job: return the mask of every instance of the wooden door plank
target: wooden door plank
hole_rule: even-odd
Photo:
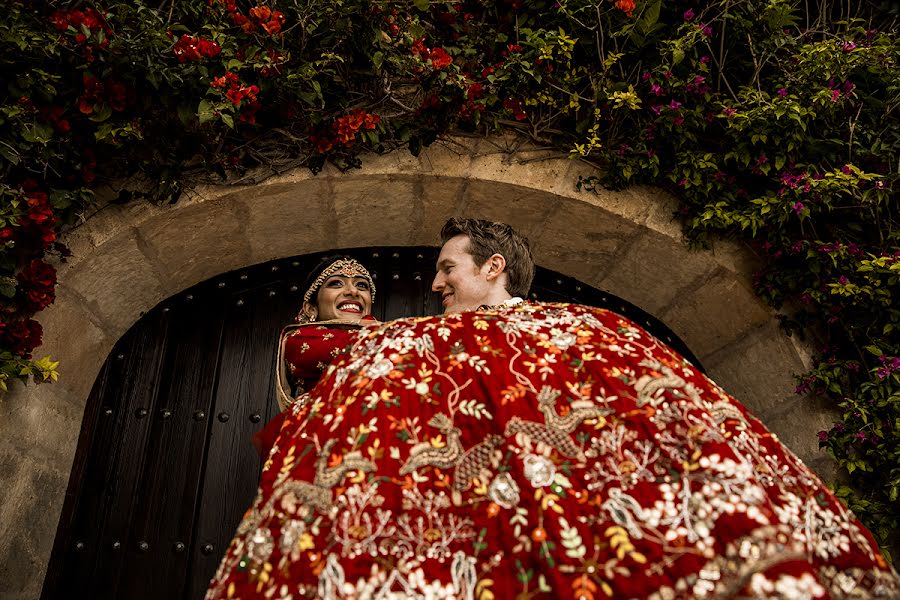
[[[137,600],[180,597],[184,589],[201,470],[206,457],[207,432],[211,419],[210,405],[215,387],[216,373],[223,324],[221,303],[193,292],[191,299],[172,311],[171,334],[159,380],[160,392],[153,412],[149,414],[150,432],[145,449],[146,456],[126,548],[127,558],[120,573],[119,588],[120,597]],[[196,419],[199,410],[205,417]]]
[[[190,554],[190,570],[184,598],[190,599],[202,598],[243,514],[254,499],[262,463],[251,443],[251,436],[266,424],[265,414],[274,414],[277,404],[275,393],[275,361],[279,331],[296,313],[296,298],[284,299],[283,286],[273,285],[231,296],[227,306],[218,381],[212,411],[216,416],[211,422],[208,459],[204,470],[194,534]]]

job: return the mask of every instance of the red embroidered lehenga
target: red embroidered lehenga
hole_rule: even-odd
[[[900,598],[900,584],[866,530],[808,468],[737,402],[678,355],[639,327],[612,312],[574,305],[525,303],[516,307],[396,321],[359,333],[351,351],[333,362],[306,402],[292,407],[265,467],[257,499],[242,522],[206,598],[631,598]]]

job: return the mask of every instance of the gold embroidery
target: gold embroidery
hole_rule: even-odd
[[[454,426],[451,420],[442,413],[437,413],[429,420],[428,424],[442,432],[447,438],[447,445],[442,448],[435,448],[428,442],[418,444],[410,450],[410,456],[399,471],[400,475],[405,475],[425,466],[435,466],[442,469],[448,469],[457,465],[463,458],[464,449],[460,442],[460,430]]]
[[[462,492],[467,488],[473,479],[477,477],[482,470],[487,469],[490,464],[491,456],[495,449],[503,443],[504,439],[497,435],[491,434],[485,440],[469,449],[464,455],[457,466],[454,474],[453,491]]]

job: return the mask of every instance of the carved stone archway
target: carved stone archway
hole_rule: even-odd
[[[75,255],[59,269],[58,301],[41,316],[45,329],[44,344],[37,354],[49,353],[62,362],[59,384],[18,388],[0,403],[0,594],[5,598],[37,598],[50,555],[90,387],[115,341],[145,312],[164,299],[220,273],[275,259],[343,247],[437,245],[439,228],[448,216],[461,215],[507,221],[530,238],[538,264],[619,296],[659,318],[692,349],[714,380],[740,399],[812,467],[826,473],[829,461],[817,452],[814,433],[829,423],[829,413],[792,394],[793,374],[807,368],[808,352],[780,333],[774,314],[753,295],[750,284],[754,258],[739,246],[721,243],[711,252],[689,252],[684,245],[679,224],[671,218],[676,202],[655,188],[635,188],[620,192],[578,192],[574,182],[592,172],[583,164],[527,151],[508,152],[505,139],[437,143],[416,157],[401,152],[364,158],[363,168],[346,174],[329,167],[315,176],[305,170],[280,174],[252,187],[215,186],[194,189],[175,205],[156,206],[145,202],[106,206],[64,238]]]

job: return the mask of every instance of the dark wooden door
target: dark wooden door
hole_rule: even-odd
[[[278,332],[298,311],[305,276],[321,254],[276,261],[221,275],[167,300],[145,315],[121,338],[106,361],[88,399],[79,444],[43,592],[42,599],[200,600],[244,511],[252,503],[261,465],[249,439],[278,410],[274,392],[274,362]],[[381,320],[440,313],[440,300],[430,290],[437,248],[372,248],[344,251],[365,263],[376,279],[377,295],[373,313]],[[574,302],[610,308],[630,317],[697,363],[680,341],[658,321],[622,300],[550,271],[538,269],[532,296],[541,300]]]

